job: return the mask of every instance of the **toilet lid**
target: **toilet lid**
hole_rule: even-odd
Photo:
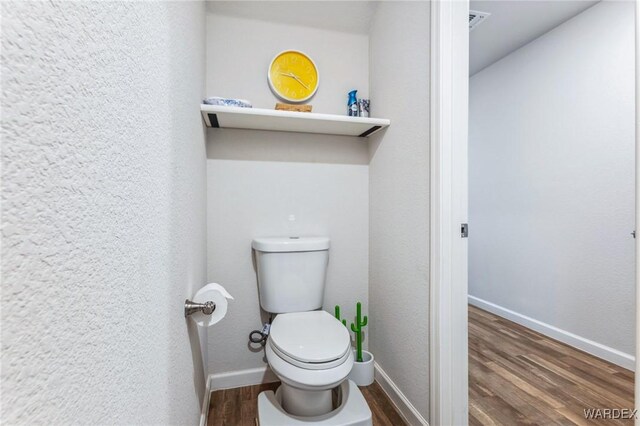
[[[326,363],[343,357],[350,349],[350,338],[346,327],[334,317],[325,311],[304,312],[280,314],[276,316],[271,326],[269,336],[272,345],[293,359],[308,363]]]

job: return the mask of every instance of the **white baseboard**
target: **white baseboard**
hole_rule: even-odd
[[[266,366],[263,367],[209,375],[210,389],[213,391],[223,389],[228,389],[278,381],[279,380],[275,374]]]
[[[203,399],[203,403],[201,409],[201,416],[199,426],[207,426],[207,422],[210,403],[211,389],[211,375],[208,375],[206,382],[205,393]]]
[[[207,380],[200,421],[200,426],[207,426],[207,421],[210,403],[211,392],[223,389],[229,389],[265,383],[275,382],[279,380],[275,374],[266,366],[263,367],[216,374],[209,374]]]
[[[500,306],[473,296],[469,295],[468,302],[472,305],[514,322],[524,326],[547,336],[595,356],[627,369],[631,370],[635,370],[635,358],[634,356],[566,331]]]
[[[400,414],[409,425],[414,426],[428,426],[428,423],[406,397],[396,385],[378,364],[377,362],[374,362],[375,374],[375,378],[384,391],[391,400]]]

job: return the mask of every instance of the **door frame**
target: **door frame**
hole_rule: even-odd
[[[467,321],[467,240],[461,236],[461,225],[467,222],[467,197],[468,81],[468,59],[469,49],[468,22],[469,0],[435,0],[431,2],[430,77],[430,421],[430,425],[466,425],[468,421],[468,362]]]
[[[460,225],[467,222],[468,167],[467,163],[468,99],[468,18],[469,0],[433,0],[431,4],[430,55],[431,59],[430,74],[430,302],[430,422],[431,426],[468,424],[468,391],[467,260],[467,240],[460,237]],[[640,69],[640,0],[635,0],[636,44],[636,228],[640,221]],[[640,267],[636,267],[636,354],[640,354]],[[640,265],[640,238],[636,238],[636,265]],[[636,374],[635,395],[640,396],[640,378]],[[636,397],[634,407],[640,414],[640,397]],[[640,356],[636,356],[636,372],[640,372]],[[640,426],[640,418],[636,417],[635,425]]]
[[[636,115],[635,131],[636,144],[635,161],[636,175],[635,180],[636,184],[635,193],[636,201],[635,206],[636,210],[635,214],[636,236],[640,222],[640,175],[639,171],[640,157],[640,0],[635,0],[635,27],[636,67],[635,71],[636,83],[635,99]],[[635,335],[636,339],[635,369],[636,373],[635,377],[634,396],[634,408],[640,413],[640,379],[637,374],[640,373],[640,339],[640,238],[636,237],[635,241],[636,255],[636,329]],[[635,422],[635,426],[640,426],[640,420],[636,415]]]

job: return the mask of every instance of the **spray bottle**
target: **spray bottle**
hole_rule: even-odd
[[[358,111],[358,104],[356,95],[357,91],[358,90],[352,90],[352,91],[348,93],[348,116],[352,116],[356,117],[359,116]]]

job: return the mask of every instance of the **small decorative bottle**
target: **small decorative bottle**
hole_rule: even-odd
[[[362,117],[369,117],[370,115],[370,100],[368,99],[360,99],[358,100],[359,112],[359,116]]]
[[[356,96],[357,90],[352,90],[352,91],[348,93],[348,116],[352,116],[357,117],[359,111],[357,98]]]

